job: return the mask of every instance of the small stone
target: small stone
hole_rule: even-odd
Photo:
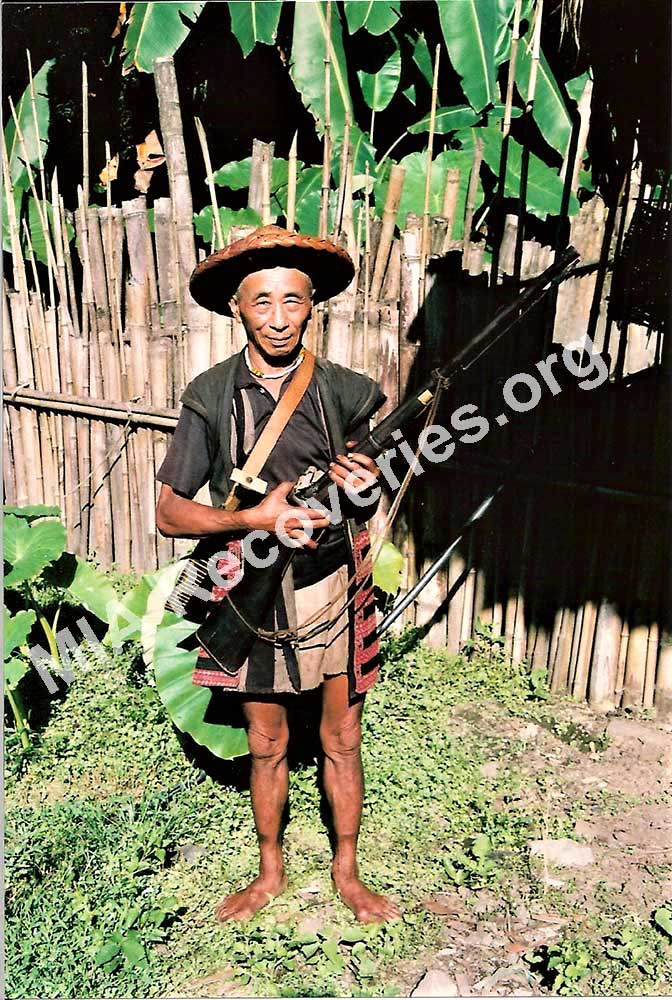
[[[529,741],[535,739],[539,734],[540,728],[537,724],[529,723],[518,733],[518,738],[524,741]]]
[[[557,840],[538,840],[530,843],[530,852],[533,857],[545,858],[548,863],[563,867],[584,867],[594,863],[595,859],[592,849],[587,845],[580,844],[568,838],[562,838]]]
[[[499,772],[499,764],[495,761],[489,761],[480,766],[480,772],[483,778],[493,778],[497,776]]]
[[[200,856],[206,853],[206,849],[198,845],[188,843],[178,847],[178,854],[186,861],[192,863]]]
[[[446,972],[442,970],[428,970],[418,983],[410,995],[412,997],[456,997],[460,996],[457,984],[453,978]]]

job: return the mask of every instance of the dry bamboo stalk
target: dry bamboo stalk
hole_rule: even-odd
[[[5,412],[3,416],[3,503],[19,506],[17,480],[19,473],[19,467],[21,463],[16,459],[11,432],[9,413]]]
[[[89,162],[89,112],[88,99],[89,95],[88,88],[88,69],[86,63],[82,61],[82,187],[84,206],[88,211],[90,197]]]
[[[271,184],[273,160],[273,152],[274,144],[265,144],[263,149],[262,160],[261,186],[262,204],[262,225],[269,225],[271,222]]]
[[[664,626],[661,631],[661,642],[656,677],[655,695],[656,717],[659,722],[667,723],[672,717],[672,635],[668,626]]]
[[[38,164],[40,176],[40,184],[43,204],[47,201],[47,189],[43,156],[37,114],[32,65],[30,51],[26,50],[28,69],[29,86],[33,125],[35,133],[38,155]],[[53,308],[55,304],[54,285],[54,277],[50,267],[48,273],[49,301],[50,307]]]
[[[209,191],[213,216],[214,231],[216,235],[215,249],[219,249],[225,246],[214,183],[212,166],[206,134],[200,118],[195,115],[194,120],[204,162],[206,173],[206,182]]]
[[[151,372],[151,400],[155,405],[158,399],[167,399],[173,404],[177,387],[186,385],[186,375],[180,364],[181,355],[178,349],[178,305],[177,301],[178,287],[177,263],[171,202],[169,198],[161,198],[154,201],[154,219],[155,241],[158,281],[158,295],[162,326],[153,331],[155,341],[152,348],[155,358]]]
[[[189,280],[196,264],[196,252],[193,222],[193,208],[176,76],[172,57],[154,60],[154,78],[159,106],[160,124],[167,164],[177,251],[179,286],[178,284],[179,322],[178,328],[182,333],[182,324],[186,323],[188,338],[185,348],[185,378],[189,380],[208,367],[209,355],[210,320],[208,312],[197,304],[189,292]]]
[[[371,301],[376,302],[379,297],[394,235],[394,231],[405,178],[405,168],[395,164],[391,169],[383,211],[383,218],[380,239],[376,256],[371,288]]]
[[[122,317],[124,254],[124,226],[122,209],[112,206],[109,210],[101,207],[98,209],[106,267],[109,279],[108,287],[112,288],[114,302],[117,314],[117,327],[121,332],[122,344],[124,340],[123,322]],[[150,259],[152,254],[151,245],[151,238],[147,232]]]
[[[116,262],[114,256],[114,248],[112,230],[111,173],[110,167],[111,161],[111,151],[109,142],[105,141],[106,170],[105,175],[106,201],[106,234],[107,254],[103,253],[112,331],[112,338],[116,345],[120,368],[120,388],[125,385],[127,377],[123,340],[121,314],[121,308],[115,285]],[[101,240],[102,238],[102,216],[98,213],[101,220]]]
[[[345,203],[345,195],[348,173],[348,164],[352,154],[349,140],[350,132],[350,119],[349,114],[346,110],[339,168],[339,180],[336,205],[336,216],[334,222],[334,241],[339,242],[342,229],[344,207]]]
[[[474,144],[474,152],[465,207],[463,242],[463,254],[462,267],[465,271],[469,269],[471,251],[473,247],[471,243],[471,232],[476,196],[479,182],[480,168],[483,152],[483,143],[480,138],[476,138]]]
[[[324,67],[325,71],[325,104],[322,175],[319,224],[319,234],[320,238],[326,239],[328,234],[329,194],[331,170],[331,157],[332,153],[331,144],[331,19],[332,15],[331,0],[326,0],[326,27]]]
[[[520,38],[520,24],[522,0],[516,0],[514,11],[511,46],[508,70],[507,89],[505,101],[504,117],[502,127],[502,134],[504,138],[509,135],[511,123],[513,95],[517,54],[517,50]]]
[[[398,350],[399,310],[395,302],[381,306],[380,313],[378,348],[378,374],[377,379],[387,398],[375,419],[379,420],[398,405],[399,401],[398,372]]]
[[[53,432],[53,415],[39,412],[38,416],[39,438],[39,445],[41,456],[41,464],[44,476],[45,503],[54,503],[53,491],[56,478],[56,473],[54,461],[55,443],[55,436]],[[49,389],[44,373],[45,365],[42,325],[44,321],[39,293],[31,292],[30,296],[29,311],[31,335],[31,339],[36,349],[35,358],[36,370],[41,388]]]
[[[365,172],[365,187],[364,210],[365,214],[364,227],[365,235],[364,248],[364,284],[363,307],[363,326],[362,343],[363,365],[365,371],[368,364],[369,348],[369,338],[368,334],[369,322],[371,241],[369,208],[370,204],[369,179],[369,165],[367,161]]]
[[[8,292],[16,358],[17,376],[17,385],[35,386],[35,377],[30,342],[30,335],[27,304],[23,300],[21,292]],[[44,476],[41,458],[38,417],[35,412],[22,410],[20,426],[23,456],[26,468],[30,470],[27,480],[27,489],[30,503],[44,503]]]
[[[383,301],[395,303],[399,309],[401,277],[401,245],[399,240],[393,240],[387,270],[385,274],[384,282],[381,295]],[[397,357],[398,355],[398,345],[397,347]]]
[[[353,331],[355,314],[355,293],[350,288],[331,298],[328,304],[328,323],[326,335],[326,343],[325,356],[330,360],[349,368],[352,364]]]
[[[575,654],[576,660],[573,683],[573,696],[579,700],[585,700],[587,696],[593,644],[595,635],[595,625],[597,617],[597,606],[592,594],[596,581],[596,575],[600,532],[596,532],[593,542],[590,564],[587,576],[584,601],[582,611],[580,636],[577,649]]]
[[[38,411],[68,413],[68,407],[75,416],[88,417],[97,421],[107,421],[122,424],[128,423],[137,427],[174,430],[179,412],[175,409],[150,407],[134,401],[120,402],[104,399],[94,399],[66,394],[17,388],[12,390],[6,389],[3,394],[6,402],[13,405],[29,407]]]
[[[157,282],[153,249],[147,214],[146,200],[144,196],[122,202],[121,214],[123,216],[131,278],[136,283],[147,287],[147,310],[146,325],[149,338],[153,336],[155,330],[160,336],[161,330],[159,307],[159,292],[157,288]]]
[[[3,369],[5,384],[13,388],[17,385],[18,380],[14,336],[10,317],[8,291],[3,286],[3,327],[4,331],[3,348]],[[27,466],[24,460],[16,462],[12,458],[11,463],[14,468],[14,502],[18,506],[26,505],[29,501],[28,489],[26,479]],[[19,450],[26,436],[22,430],[23,415],[20,409],[12,408],[6,408],[6,418],[9,423],[9,433],[13,456]],[[6,452],[6,462],[10,461],[8,452]]]
[[[43,203],[39,199],[30,162],[30,158],[26,147],[25,140],[12,99],[9,97],[9,102],[17,138],[18,138],[24,159],[24,163],[32,195],[35,200],[35,206],[44,240],[47,257],[47,265],[49,272],[49,278],[50,284],[57,269],[50,231]],[[67,295],[67,291],[59,286],[59,295],[64,299]]]
[[[438,79],[440,59],[440,45],[436,45],[435,52],[429,130],[427,149],[427,158],[423,210],[423,217],[420,258],[420,278],[419,301],[420,305],[424,304],[425,296],[426,272],[426,265],[429,252],[429,236],[430,202],[435,124],[438,89]]]
[[[597,711],[609,711],[615,707],[615,692],[621,640],[622,622],[616,604],[607,598],[603,598],[600,604],[595,623],[595,640],[589,680],[589,702]]]
[[[442,249],[443,254],[447,252],[452,242],[452,235],[459,195],[460,179],[460,172],[459,168],[449,168],[446,172],[446,179],[442,209],[441,215],[446,219],[446,240]]]
[[[92,343],[97,339],[99,344],[101,390],[104,397],[113,399],[121,397],[121,373],[119,369],[120,360],[118,351],[113,339],[113,323],[108,294],[107,279],[98,210],[95,206],[89,209],[87,223],[88,247],[95,308],[97,337],[92,337]]]
[[[660,631],[658,621],[652,621],[650,626],[647,644],[647,648],[643,702],[644,709],[648,709],[653,708],[656,680],[656,668],[658,659]]]
[[[399,348],[400,366],[399,380],[401,397],[405,395],[409,389],[409,382],[417,351],[417,345],[409,340],[409,333],[418,311],[420,244],[421,235],[419,216],[408,214],[406,221],[406,228],[400,234],[401,249],[400,340]]]
[[[643,703],[646,679],[647,651],[649,636],[649,617],[647,613],[647,606],[654,582],[652,565],[655,561],[656,539],[659,527],[655,524],[645,524],[640,535],[639,552],[637,557],[638,571],[634,582],[633,593],[634,606],[629,610],[630,631],[625,670],[624,689],[622,703],[624,708],[640,707]]]
[[[148,441],[140,439],[136,433],[130,437],[128,454],[131,474],[127,487],[131,501],[130,514],[133,524],[131,535],[133,542],[131,552],[131,565],[140,572],[146,566],[148,543],[152,559],[156,557],[155,546],[155,534],[150,538],[149,526],[152,522],[151,512],[146,507],[149,491],[143,487],[149,476],[146,446]],[[127,282],[126,293],[127,312],[126,317],[126,327],[130,337],[131,354],[130,391],[133,399],[149,397],[148,377],[149,371],[148,343],[150,338],[147,322],[147,316],[149,305],[148,282],[140,283],[132,279]]]
[[[248,207],[253,209],[261,215],[263,202],[262,181],[265,143],[258,139],[253,139],[252,153],[250,171],[250,178],[248,190]]]
[[[577,146],[577,154],[575,160],[571,186],[572,193],[576,194],[579,184],[579,179],[583,161],[583,157],[590,129],[590,122],[593,87],[593,82],[590,78],[586,83],[583,93],[578,104],[578,113],[580,117],[580,125]],[[567,160],[565,157],[561,174],[563,181],[567,168]]]
[[[298,129],[294,135],[289,153],[288,164],[287,214],[286,217],[286,225],[288,230],[293,231],[295,227],[296,201],[297,163],[298,137]]]
[[[629,639],[629,625],[626,617],[624,615],[622,623],[622,629],[620,637],[618,661],[615,690],[615,704],[620,707],[623,698],[627,650]]]
[[[21,249],[18,225],[16,215],[6,147],[4,142],[1,142],[4,191],[6,195],[6,209],[12,249],[13,275],[14,286],[24,299],[26,303],[28,299],[27,282],[24,257]]]
[[[449,600],[446,619],[446,644],[449,651],[455,653],[459,652],[462,620],[464,610],[465,594],[464,586],[467,574],[467,564],[462,549],[457,549],[450,557],[447,569],[446,584]],[[460,526],[459,512],[462,508],[460,502],[469,492],[469,486],[454,479],[449,490],[447,483],[441,483],[440,494],[444,498],[445,514],[439,521],[443,521],[445,525],[444,543],[446,538],[453,539],[458,533]]]
[[[72,261],[70,257],[70,245],[67,238],[68,227],[65,212],[65,207],[63,203],[63,196],[59,195],[58,202],[58,206],[63,244],[63,255],[65,262],[65,270],[66,284],[68,291],[68,310],[74,331],[75,337],[81,337],[81,328],[79,318],[79,311],[77,307],[77,298],[75,294],[75,280],[72,271]]]

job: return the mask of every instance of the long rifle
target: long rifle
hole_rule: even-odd
[[[394,444],[393,434],[428,409],[437,393],[449,387],[457,377],[466,372],[556,285],[569,276],[568,270],[579,258],[577,250],[570,248],[557,257],[556,261],[537,278],[530,282],[516,300],[504,308],[442,368],[433,371],[429,380],[387,416],[351,449],[375,459]],[[201,646],[226,672],[235,673],[246,660],[259,633],[272,609],[284,575],[296,550],[283,546],[271,566],[259,569],[247,561],[243,576],[233,591],[214,608],[195,634]],[[325,472],[308,487],[290,492],[289,501],[304,507],[310,500],[327,501],[332,480]],[[286,632],[282,638],[292,641],[292,635]]]

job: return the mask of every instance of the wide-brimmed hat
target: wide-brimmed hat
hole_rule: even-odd
[[[229,301],[235,293],[241,281],[249,274],[262,269],[284,267],[300,270],[310,277],[314,288],[314,302],[321,302],[343,291],[355,275],[355,266],[346,250],[328,240],[290,231],[275,225],[268,225],[257,229],[249,235],[212,254],[199,263],[193,272],[190,281],[190,291],[196,302],[208,309],[230,317]]]

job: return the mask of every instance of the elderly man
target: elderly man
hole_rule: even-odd
[[[378,469],[369,457],[346,451],[368,431],[370,417],[386,399],[374,380],[311,354],[301,345],[314,305],[345,289],[355,274],[348,253],[330,242],[268,225],[210,256],[197,267],[191,279],[191,293],[202,306],[241,320],[248,339],[244,350],[196,377],[181,395],[183,406],[173,440],[157,476],[162,485],[155,519],[163,535],[216,539],[233,554],[241,555],[241,541],[249,531],[266,532],[274,545],[282,538],[278,524],[298,549],[278,595],[271,625],[280,630],[313,620],[307,641],[256,641],[244,665],[233,672],[200,647],[193,682],[217,688],[242,700],[251,758],[250,791],[260,853],[259,875],[248,886],[221,901],[215,910],[219,920],[247,919],[286,887],[281,840],[282,817],[288,794],[288,702],[301,693],[322,686],[320,735],[324,756],[323,783],[332,814],[335,839],[332,876],[336,890],[361,923],[392,919],[400,913],[394,902],[368,889],[359,878],[356,853],[363,797],[360,727],[365,692],[375,681],[379,664],[372,589],[366,561],[368,538],[364,522],[376,505],[362,506]],[[302,508],[302,521],[286,498],[295,482],[306,483],[327,469],[338,490],[343,517],[339,521],[314,508]],[[191,499],[208,480],[213,507]],[[261,448],[263,464],[257,476],[248,472]],[[226,587],[212,587],[210,601],[224,598]],[[259,439],[275,415],[274,433]]]

